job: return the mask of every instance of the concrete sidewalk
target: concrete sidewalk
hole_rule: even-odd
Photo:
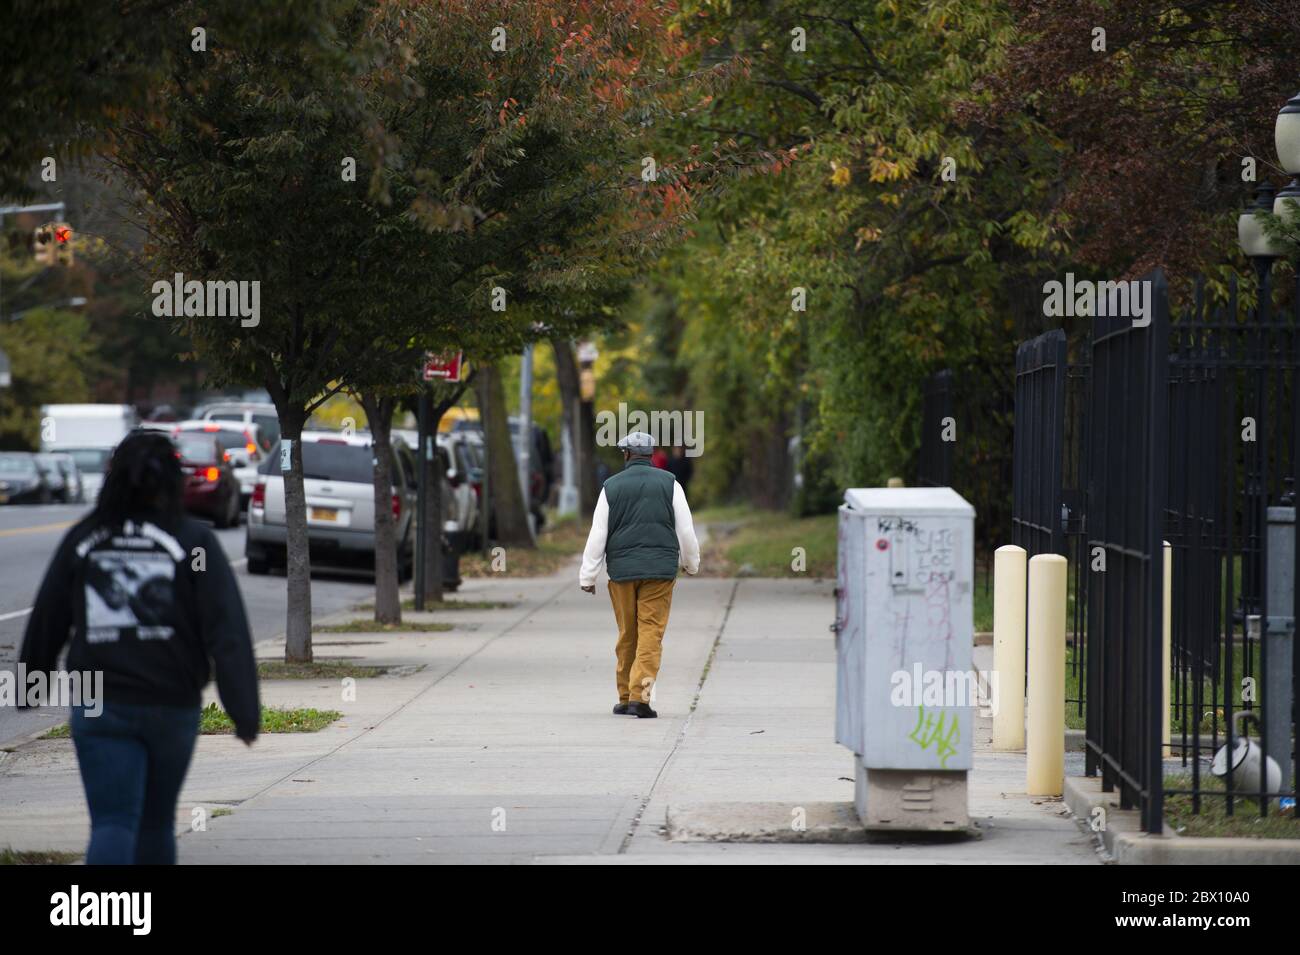
[[[201,737],[178,815],[182,863],[591,862],[1096,863],[1094,844],[1058,802],[1025,798],[1023,755],[977,752],[970,806],[984,837],[960,842],[880,842],[846,845],[766,845],[672,841],[663,834],[668,811],[701,803],[762,802],[795,806],[852,800],[852,756],[833,742],[835,671],[832,581],[682,579],[676,589],[655,702],[659,720],[613,717],[614,622],[602,582],[595,597],[583,594],[569,569],[553,578],[467,580],[458,598],[514,601],[508,609],[447,611],[407,617],[454,623],[449,633],[321,634],[316,655],[420,670],[356,682],[356,699],[348,702],[333,680],[264,682],[265,703],[342,710],[346,717],[318,734],[264,735],[251,750],[229,737]],[[83,850],[88,824],[70,741],[41,740],[0,756],[0,848]],[[231,810],[192,832],[194,807]],[[280,657],[282,641],[259,644],[259,656]]]

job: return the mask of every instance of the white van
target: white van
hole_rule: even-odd
[[[117,445],[137,424],[137,416],[133,406],[118,404],[52,404],[41,406],[41,452],[67,453],[73,458],[82,477],[84,500],[92,503],[97,499],[112,451]]]

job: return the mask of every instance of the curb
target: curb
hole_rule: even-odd
[[[869,841],[870,835],[858,819],[852,801],[839,803],[811,802],[801,806],[775,802],[714,802],[666,806],[665,827],[668,838],[675,842],[855,844]],[[803,811],[804,828],[795,828],[792,824],[797,811]]]
[[[1085,826],[1096,832],[1111,861],[1120,865],[1216,865],[1235,864],[1300,865],[1300,839],[1272,839],[1241,837],[1186,837],[1177,835],[1166,827],[1161,836],[1141,832],[1139,811],[1121,809],[1118,792],[1102,792],[1101,777],[1067,777],[1064,782],[1064,802]],[[1104,813],[1100,830],[1096,830],[1090,822],[1099,807]]]

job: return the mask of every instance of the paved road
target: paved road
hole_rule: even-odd
[[[28,613],[49,560],[66,531],[88,511],[87,505],[0,506],[0,669],[12,670],[22,639]],[[261,641],[283,633],[285,614],[285,590],[284,577],[247,575],[244,556],[244,531],[242,527],[215,531],[226,552],[234,564],[256,640]],[[318,615],[333,612],[373,596],[373,585],[367,575],[340,573],[319,575],[313,580],[313,611]],[[0,744],[62,721],[67,715],[60,710],[22,711],[0,705]]]

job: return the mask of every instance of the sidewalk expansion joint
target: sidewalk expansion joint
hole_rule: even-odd
[[[686,717],[673,745],[661,764],[651,785],[632,819],[627,833],[623,839],[618,850],[618,854],[625,854],[636,831],[639,826],[643,815],[663,775],[675,756],[688,731],[696,711],[704,685],[715,659],[720,642],[725,631],[741,580],[737,578],[733,582],[721,622],[702,671]]]

